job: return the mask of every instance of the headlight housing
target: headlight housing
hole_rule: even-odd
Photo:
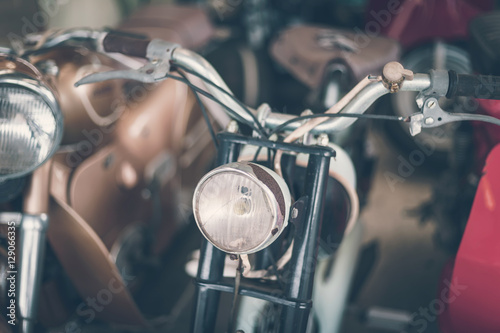
[[[40,73],[34,66],[22,59],[6,55],[0,55],[0,181],[19,177],[31,172],[51,157],[58,147],[62,138],[63,126],[62,114],[60,110],[53,90]]]
[[[193,207],[195,219],[200,230],[207,239],[215,246],[225,252],[235,254],[247,254],[256,252],[270,245],[281,233],[287,224],[291,202],[290,192],[284,180],[273,171],[260,165],[247,162],[238,162],[224,165],[211,171],[201,179],[196,188],[193,200]]]

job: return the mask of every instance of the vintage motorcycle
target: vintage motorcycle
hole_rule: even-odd
[[[248,321],[252,327],[247,330],[267,331],[304,332],[314,326],[314,320],[309,320],[311,313],[321,313],[321,307],[313,307],[313,286],[322,290],[316,279],[328,276],[334,279],[335,274],[314,274],[320,267],[317,260],[321,240],[321,226],[338,223],[336,231],[348,237],[353,234],[354,224],[349,225],[344,217],[354,210],[348,194],[344,210],[325,211],[329,180],[338,181],[340,189],[348,193],[349,183],[344,175],[330,171],[330,164],[339,165],[344,156],[341,148],[329,146],[327,134],[349,127],[359,118],[367,118],[409,122],[411,133],[416,136],[424,128],[430,128],[457,121],[472,120],[500,124],[498,119],[484,115],[449,113],[440,108],[438,97],[468,96],[493,99],[500,97],[499,78],[458,74],[452,71],[433,70],[428,74],[415,74],[394,62],[385,65],[382,76],[368,76],[324,114],[296,116],[273,112],[265,103],[255,112],[236,100],[210,64],[197,54],[161,40],[144,41],[132,40],[116,34],[102,32],[94,39],[105,52],[118,52],[147,58],[151,61],[137,72],[115,72],[94,74],[83,79],[77,84],[83,84],[126,77],[148,82],[174,77],[168,72],[173,68],[198,77],[204,81],[206,90],[200,89],[184,78],[175,78],[187,84],[197,92],[215,100],[222,105],[230,116],[252,129],[253,135],[242,135],[236,122],[231,122],[226,131],[219,134],[217,138],[219,167],[206,174],[197,185],[193,199],[194,216],[200,230],[205,237],[200,254],[196,283],[197,287],[193,325],[193,332],[206,332],[213,331],[218,313],[218,302],[221,293],[234,293],[236,301],[241,296],[248,300],[240,303],[240,311],[233,307],[229,331],[239,330],[246,316],[251,316],[248,306],[261,309]],[[419,91],[417,103],[422,110],[408,117],[396,117],[363,114],[367,108],[382,95],[401,91]],[[229,278],[224,272],[227,253],[230,260],[236,260],[235,278]],[[318,321],[320,331],[324,328],[327,318]],[[331,263],[327,271],[338,264],[340,258]]]
[[[439,293],[446,294],[454,302],[446,302],[444,311],[440,316],[440,327],[443,332],[468,332],[472,331],[493,332],[500,330],[500,323],[496,315],[499,310],[498,303],[494,301],[500,295],[496,283],[499,275],[498,262],[500,253],[496,243],[499,232],[498,226],[499,215],[498,206],[491,204],[499,199],[499,175],[497,171],[500,164],[500,137],[498,127],[479,122],[461,129],[463,139],[461,143],[456,145],[456,162],[449,168],[448,179],[438,184],[433,199],[441,195],[448,197],[447,203],[441,200],[435,202],[432,209],[434,216],[438,217],[439,227],[454,236],[453,256],[443,271]],[[499,11],[482,14],[472,20],[469,26],[470,41],[474,68],[482,73],[498,75],[500,55],[495,48],[495,41],[500,32],[496,23],[499,17]],[[480,99],[469,105],[478,113],[500,118],[500,105],[498,101]],[[461,288],[459,297],[446,287],[449,280],[453,288]],[[484,309],[484,313],[477,310]]]
[[[322,200],[328,200],[325,192],[328,176],[339,179],[339,175],[331,175],[318,159],[329,160],[331,156],[318,156],[310,150],[305,178],[301,178],[295,173],[286,175],[283,170],[299,169],[303,146],[286,146],[310,131],[321,135],[317,142],[325,148],[325,134],[329,130],[328,123],[336,130],[354,123],[352,119],[343,119],[319,125],[320,121],[305,124],[294,129],[291,125],[297,118],[270,112],[265,106],[260,109],[259,119],[275,133],[282,129],[294,130],[291,135],[286,135],[284,141],[270,141],[223,133],[218,138],[228,142],[223,151],[219,151],[219,163],[223,165],[208,174],[199,182],[193,201],[194,212],[199,228],[208,241],[201,249],[197,280],[198,289],[193,331],[200,332],[212,329],[215,321],[218,293],[223,292],[234,292],[252,300],[259,299],[266,302],[241,300],[239,312],[231,327],[243,331],[264,331],[303,332],[311,328],[309,318],[312,293],[315,286],[314,296],[330,291],[330,302],[348,288],[348,281],[337,289],[322,288],[321,278],[325,275],[314,276],[318,250],[322,240],[319,233],[322,217],[330,218],[329,222],[338,223],[335,214],[320,215]],[[397,63],[390,63],[385,67],[382,78],[367,78],[366,86],[358,86],[332,109],[334,114],[338,117],[361,114],[377,98],[389,92],[408,91],[421,91],[417,102],[423,110],[409,118],[412,134],[418,134],[422,128],[439,126],[446,123],[474,119],[500,124],[498,119],[477,115],[447,113],[438,105],[438,96],[471,96],[489,98],[498,98],[498,78],[489,78],[490,85],[484,83],[486,78],[462,75],[446,71],[431,71],[430,75],[412,73]],[[286,204],[290,194],[272,171],[263,172],[251,162],[233,162],[245,155],[248,145],[278,150],[271,166],[287,179],[290,189],[300,189],[293,195],[298,198],[290,209]],[[321,302],[312,310],[318,317],[319,331],[329,331],[338,318],[332,315],[328,303]],[[223,278],[224,256],[217,248],[227,253],[241,256],[234,282]],[[277,209],[268,216],[267,232],[258,237],[265,227],[259,224],[267,219],[261,215],[265,205],[251,202],[260,191],[267,193],[271,205]],[[277,238],[282,229],[293,234],[284,233],[278,250],[272,255],[267,255],[263,248],[275,247],[269,243]],[[259,256],[279,259],[271,261],[258,270]],[[293,151],[291,166],[281,158],[284,151]],[[256,265],[245,257],[254,252]],[[291,229],[283,228],[288,216]],[[334,112],[342,107],[342,102],[346,106],[341,114]],[[336,261],[340,261],[346,257],[340,255],[342,244]],[[326,273],[318,261],[318,272]],[[303,182],[303,187],[298,186],[294,181]],[[317,181],[322,174],[323,181]]]
[[[49,46],[78,39],[86,39],[97,50],[149,59],[141,69],[95,73],[82,78],[77,85],[120,79],[130,79],[148,83],[160,81],[178,81],[190,87],[194,92],[217,103],[232,119],[226,131],[213,138],[218,149],[217,162],[220,166],[204,176],[197,185],[193,199],[193,211],[198,226],[205,237],[200,251],[196,282],[195,309],[192,332],[214,332],[221,293],[233,293],[234,297],[228,331],[301,332],[316,329],[322,331],[339,325],[339,317],[330,316],[328,305],[332,298],[348,291],[356,255],[348,246],[348,238],[356,238],[357,218],[356,194],[353,190],[354,167],[342,148],[330,144],[327,133],[334,133],[350,126],[359,118],[380,119],[410,123],[411,134],[416,135],[423,129],[458,121],[475,120],[500,125],[499,119],[482,115],[447,113],[438,104],[438,97],[471,96],[485,98],[500,98],[499,79],[457,74],[451,71],[432,71],[428,74],[415,74],[398,63],[387,63],[381,76],[367,76],[325,113],[296,116],[273,112],[266,103],[254,111],[235,99],[229,89],[209,63],[197,54],[165,41],[139,39],[108,31],[79,30],[66,32],[63,38],[48,39],[41,45]],[[399,91],[420,91],[416,102],[422,110],[408,117],[363,114],[367,108],[381,96]],[[213,116],[220,116],[220,109],[213,103],[205,103]],[[236,268],[224,273],[227,254],[230,260],[236,262]],[[318,295],[328,296],[324,307],[313,301]],[[321,238],[324,228],[332,230],[329,239]],[[326,252],[326,265],[318,261],[320,252]],[[192,83],[196,77],[204,84],[204,89]],[[245,126],[251,129],[251,135],[239,131]],[[183,74],[170,73],[173,68]],[[68,211],[67,207],[59,203],[63,211]],[[327,204],[330,197],[334,204]]]
[[[103,56],[90,50],[81,43],[33,48],[20,59],[11,49],[3,49],[3,74],[19,74],[20,83],[26,73],[15,68],[27,69],[27,78],[48,87],[47,95],[59,101],[50,106],[55,119],[54,151],[47,152],[47,156],[54,154],[49,173],[51,195],[66,203],[85,220],[77,219],[78,225],[70,227],[75,238],[84,227],[92,239],[73,242],[75,254],[65,248],[72,242],[71,238],[64,240],[65,232],[57,233],[43,223],[34,227],[41,229],[39,245],[23,251],[16,247],[17,256],[30,255],[41,265],[23,269],[19,276],[23,282],[15,293],[21,301],[18,312],[26,326],[22,331],[31,331],[36,318],[45,328],[63,324],[76,308],[79,320],[96,317],[108,322],[126,324],[145,323],[128,291],[121,292],[109,310],[97,311],[87,304],[77,303],[81,298],[95,297],[97,291],[105,289],[104,275],[116,279],[120,290],[126,284],[133,296],[139,290],[142,272],[158,267],[159,257],[169,247],[173,235],[183,226],[191,204],[185,199],[191,197],[194,186],[212,159],[213,150],[209,145],[207,128],[203,123],[200,111],[193,102],[194,97],[181,83],[163,82],[158,85],[140,85],[124,80],[96,84],[75,89],[73,83],[90,72],[138,66],[141,62],[117,55]],[[158,5],[145,7],[120,24],[120,29],[174,41],[194,50],[205,50],[215,33],[206,11],[194,6]],[[0,194],[2,224],[14,223],[20,228],[21,215],[5,213],[9,211],[21,211],[27,195],[21,195],[33,170],[10,175],[9,164],[2,171]],[[8,250],[11,225],[1,232],[2,277],[0,305],[8,305],[9,284],[3,278],[8,276],[7,261],[14,253]],[[112,258],[102,262],[108,271],[101,276],[87,277],[95,268],[91,264],[85,272],[78,271],[79,261],[91,255]],[[11,150],[3,150],[2,163],[18,163]],[[229,118],[219,111],[218,124],[225,128]],[[55,220],[56,212],[46,212],[49,219]],[[17,234],[18,245],[26,243],[18,237],[26,232],[22,231]],[[45,254],[45,230],[49,244]],[[24,151],[16,146],[15,152],[20,155]],[[58,220],[66,220],[68,216],[58,216]],[[174,129],[164,132],[165,127]],[[10,128],[7,121],[5,131]],[[185,24],[179,25],[180,18]]]
[[[67,325],[78,327],[69,317],[76,312],[81,320],[91,322],[96,318],[110,323],[143,327],[150,326],[133,298],[148,275],[158,270],[161,256],[169,246],[173,237],[185,224],[194,187],[211,162],[214,150],[210,143],[210,135],[194,96],[183,83],[168,79],[157,84],[137,84],[128,80],[114,80],[75,88],[74,83],[90,73],[120,69],[125,70],[138,65],[133,59],[117,60],[93,51],[83,42],[61,44],[56,41],[87,34],[87,30],[71,30],[32,37],[47,39],[32,47],[27,46],[21,57],[6,48],[0,57],[1,113],[0,181],[1,265],[0,304],[6,310],[8,323],[20,327],[19,332],[34,332],[36,322],[45,327]],[[221,113],[218,126],[225,126],[229,118]]]

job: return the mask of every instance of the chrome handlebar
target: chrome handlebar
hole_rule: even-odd
[[[341,113],[350,114],[363,114],[377,99],[390,92],[381,81],[371,83],[353,98],[343,109]],[[326,133],[332,133],[344,130],[353,124],[358,119],[354,118],[336,118],[327,120],[314,128],[311,133],[315,134]],[[421,91],[427,89],[430,85],[430,79],[428,74],[416,74],[412,81],[405,81],[401,87],[400,91]],[[294,116],[278,113],[271,113],[265,120],[266,127],[271,128],[275,128],[285,121],[292,119]],[[285,130],[294,130],[300,126],[300,123],[293,123],[286,126]]]
[[[102,30],[82,29],[71,29],[45,36],[39,37],[38,49],[47,49],[68,41],[81,40],[90,40],[98,52],[119,52],[135,56],[139,54],[150,61],[140,69],[134,69],[91,74],[75,84],[77,86],[83,84],[119,78],[136,80],[144,82],[155,82],[163,79],[170,69],[170,63],[180,65],[199,74],[216,84],[218,88],[210,84],[205,85],[209,93],[234,112],[236,116],[247,122],[254,122],[256,116],[264,128],[274,129],[287,121],[292,120],[295,116],[270,111],[270,108],[261,107],[259,114],[254,110],[244,107],[227,94],[233,95],[229,88],[212,65],[201,56],[178,45],[160,40],[143,41],[132,41],[134,45],[126,44],[131,41],[131,36],[124,36],[119,33]],[[417,102],[422,111],[412,115],[406,120],[410,122],[410,131],[412,135],[418,134],[422,128],[436,127],[451,122],[465,120],[475,120],[488,122],[500,125],[500,120],[496,118],[471,114],[460,114],[444,112],[436,102],[432,108],[428,108],[428,101],[446,95],[449,87],[450,81],[447,71],[433,71],[429,74],[415,74],[405,69],[398,63],[393,62],[386,65],[382,79],[367,84],[341,109],[340,114],[362,114],[379,98],[388,93],[400,91],[418,91]],[[355,122],[357,118],[339,117],[323,121],[310,130],[311,134],[332,133],[344,130]],[[304,125],[300,122],[293,122],[284,127],[283,131],[292,131]],[[248,114],[249,109],[254,115]],[[31,41],[37,41],[35,36]],[[45,39],[45,44],[39,41]]]
[[[172,61],[192,70],[208,78],[230,93],[231,91],[213,67],[201,56],[191,51],[181,48],[177,48],[172,55]],[[380,97],[390,92],[390,91],[381,81],[371,83],[367,86],[358,94],[343,108],[342,113],[353,114],[362,114]],[[314,128],[311,133],[315,134],[326,133],[334,133],[346,129],[357,120],[354,118],[339,118],[327,120]],[[253,121],[252,117],[248,114],[244,108],[218,89],[208,84],[207,88],[212,95],[222,101],[236,113],[240,117],[248,121]],[[427,89],[432,85],[429,74],[416,74],[412,80],[405,80],[401,85],[400,91],[423,91]],[[273,112],[257,116],[261,120],[263,127],[273,129],[297,116]],[[288,124],[283,130],[291,131],[301,126],[301,122]]]
[[[411,115],[407,120],[410,124],[410,132],[413,136],[419,134],[423,128],[430,128],[457,121],[472,120],[492,123],[500,126],[500,119],[488,116],[474,114],[450,113],[442,110],[437,102],[438,98],[447,94],[449,83],[448,71],[432,71],[428,74],[411,74],[410,78],[401,77],[397,84],[396,91],[393,85],[387,83],[386,78],[369,83],[347,103],[340,113],[345,114],[362,114],[378,99],[386,94],[401,91],[410,91],[419,92],[416,102],[422,111]],[[232,93],[223,80],[212,66],[203,57],[189,50],[178,48],[172,53],[172,61],[200,74],[206,77],[228,92]],[[352,125],[358,119],[349,117],[339,117],[326,120],[310,130],[310,134],[333,133],[341,131]],[[259,108],[261,112],[256,115],[264,128],[273,129],[298,116],[274,112],[270,112],[270,108]],[[214,86],[207,85],[207,88],[212,95],[222,101],[240,117],[247,121],[254,121],[243,107]],[[303,122],[292,122],[283,128],[283,131],[292,131],[302,126]],[[392,62],[387,65],[395,65],[405,72],[410,72],[397,63]],[[386,73],[386,68],[395,66],[386,66],[383,74],[390,74],[394,77],[394,72]],[[434,100],[436,103],[428,103]]]

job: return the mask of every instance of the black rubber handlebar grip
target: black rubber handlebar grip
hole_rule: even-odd
[[[449,71],[449,85],[446,97],[451,98],[457,96],[464,96],[482,99],[491,99],[500,100],[500,76],[484,75],[478,75],[458,74],[454,71]]]
[[[145,58],[150,40],[146,38],[142,38],[141,36],[137,36],[121,32],[112,31],[107,34],[103,40],[103,47],[104,51],[109,52],[115,52],[130,56],[137,57]]]

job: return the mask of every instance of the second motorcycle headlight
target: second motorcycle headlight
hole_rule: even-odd
[[[197,185],[193,200],[194,215],[198,226],[205,237],[216,247],[228,253],[237,254],[247,254],[256,252],[270,245],[281,233],[287,224],[291,202],[291,198],[289,190],[283,179],[273,171],[260,165],[246,162],[237,162],[228,164],[215,169],[203,177]]]
[[[58,147],[62,137],[63,125],[62,115],[53,92],[44,81],[41,74],[30,64],[21,59],[8,56],[0,56],[0,181],[19,177],[31,172],[52,156]]]

